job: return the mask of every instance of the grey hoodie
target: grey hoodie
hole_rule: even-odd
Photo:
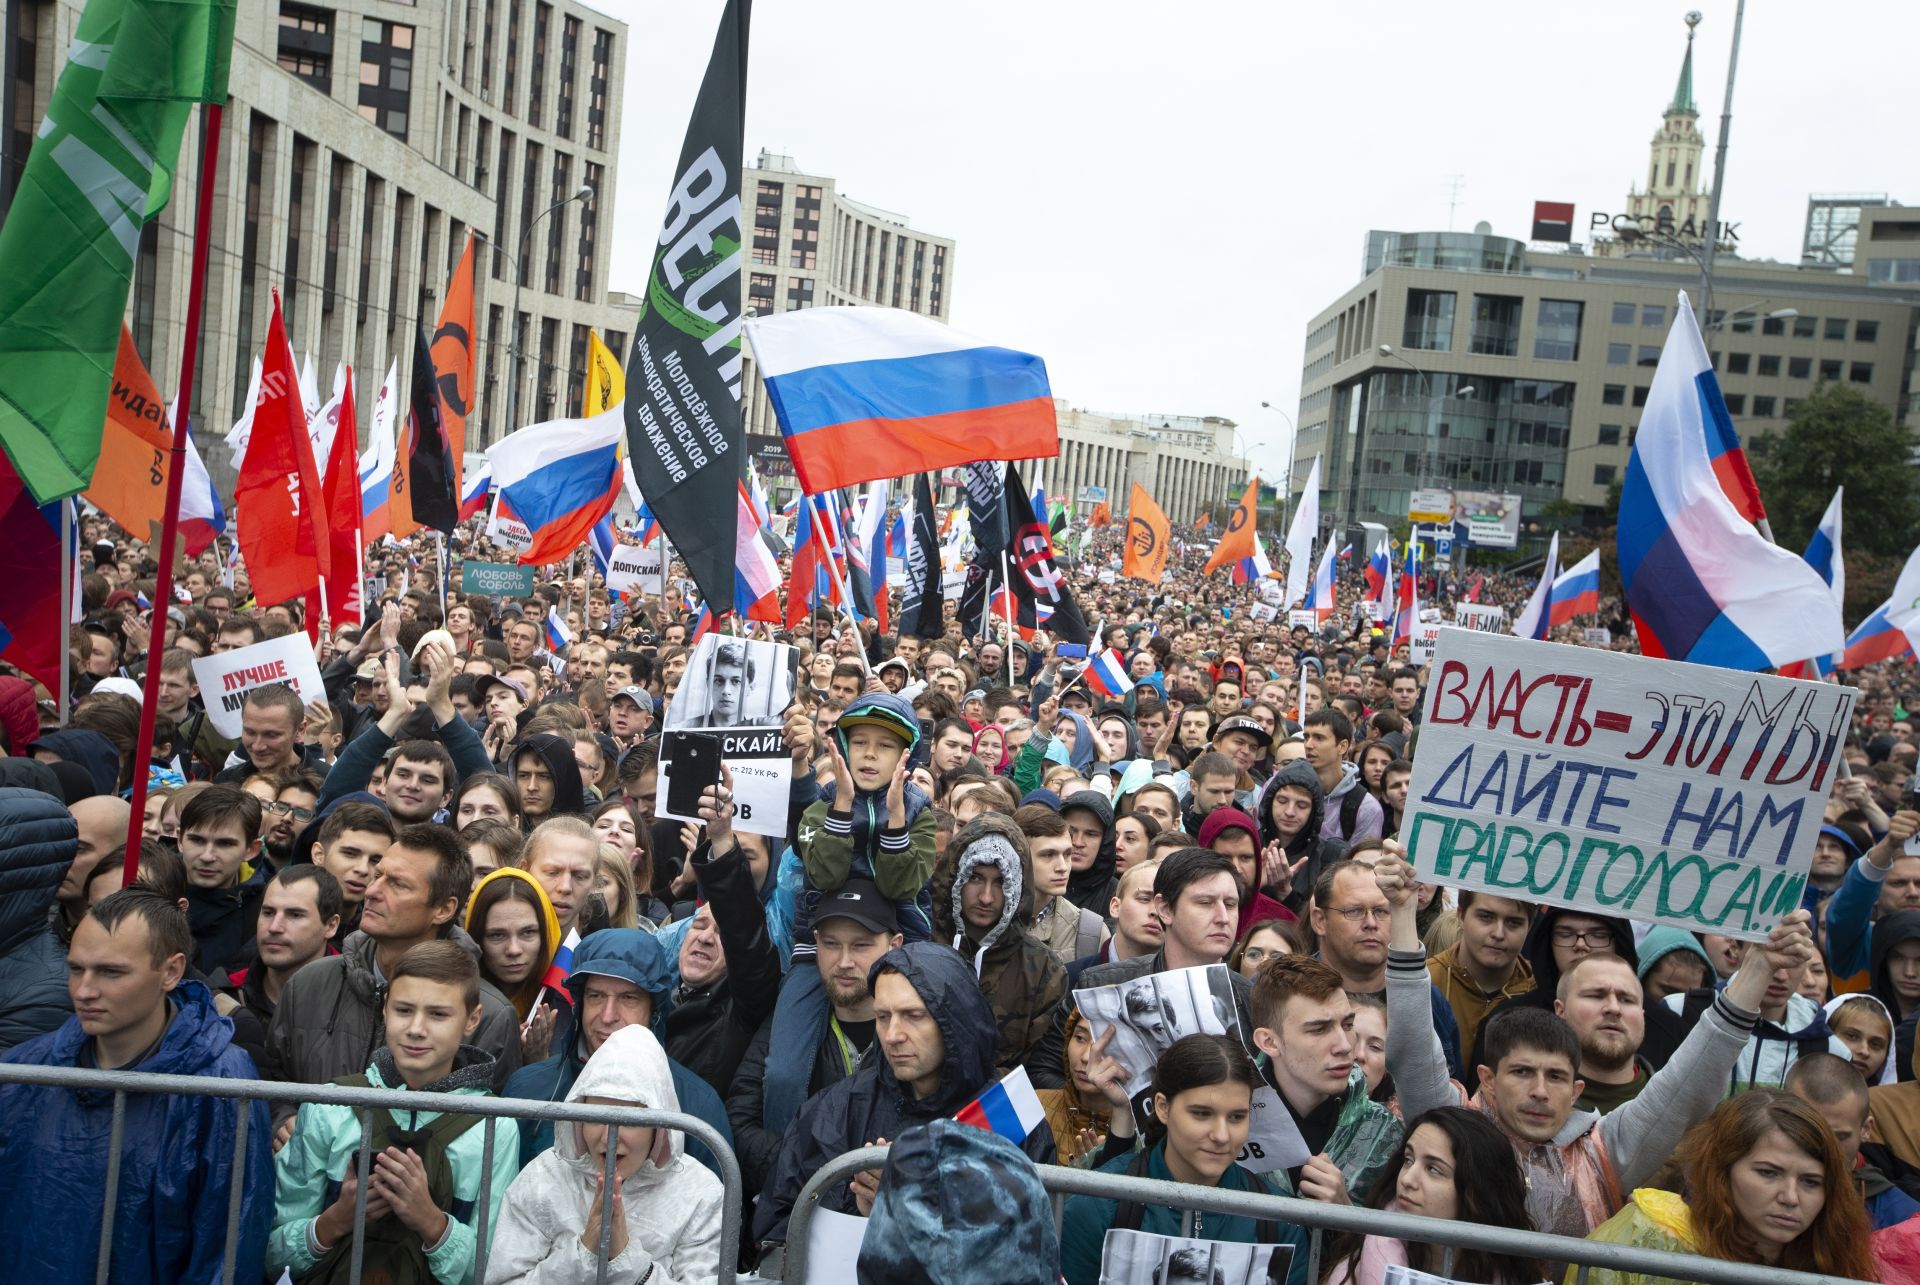
[[[1350,846],[1358,840],[1383,837],[1384,812],[1380,802],[1365,791],[1356,765],[1343,762],[1340,781],[1325,795],[1320,838],[1343,841]],[[1362,797],[1351,835],[1342,826],[1343,806],[1346,796],[1356,790],[1361,792]]]

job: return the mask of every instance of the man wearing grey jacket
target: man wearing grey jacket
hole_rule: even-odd
[[[1537,1231],[1582,1238],[1621,1208],[1628,1194],[1653,1176],[1686,1130],[1708,1115],[1723,1095],[1737,1056],[1754,1029],[1770,981],[1778,971],[1796,977],[1814,952],[1806,911],[1796,911],[1782,919],[1768,941],[1753,949],[1676,1052],[1635,1099],[1604,1115],[1573,1109],[1582,1090],[1579,1040],[1564,1020],[1542,1009],[1519,1009],[1491,1018],[1484,1046],[1486,1061],[1473,1069],[1479,1084],[1469,1103],[1487,1113],[1513,1143],[1528,1180],[1528,1209]],[[1416,923],[1415,873],[1400,844],[1390,841],[1374,875],[1392,910],[1387,969],[1388,1030],[1386,1060],[1406,1120],[1434,1107],[1460,1104],[1461,1090],[1449,1081],[1430,1011],[1430,981]]]

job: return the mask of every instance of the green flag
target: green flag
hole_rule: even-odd
[[[89,0],[0,235],[0,443],[40,504],[77,493],[89,485],[99,453],[111,380],[142,225],[165,206],[192,103],[225,101],[237,0]]]

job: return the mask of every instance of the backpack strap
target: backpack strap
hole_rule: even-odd
[[[1083,908],[1076,927],[1076,937],[1075,958],[1083,958],[1094,953],[1100,947],[1100,931],[1104,923],[1103,918],[1092,911]]]
[[[1117,1202],[1111,1229],[1132,1231],[1139,1230],[1144,1216],[1144,1209],[1137,1201],[1125,1200]],[[1136,1151],[1126,1170],[1128,1176],[1145,1177],[1148,1173],[1148,1162],[1151,1153],[1150,1149],[1144,1148]]]
[[[1342,797],[1340,811],[1342,839],[1351,844],[1360,813],[1367,795],[1364,787],[1357,783]]]

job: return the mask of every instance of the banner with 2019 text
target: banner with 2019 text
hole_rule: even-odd
[[[1400,837],[1423,881],[1746,939],[1763,939],[1782,915],[1797,908],[1856,694],[1848,688],[1451,628],[1440,630],[1421,723],[1419,751]]]

